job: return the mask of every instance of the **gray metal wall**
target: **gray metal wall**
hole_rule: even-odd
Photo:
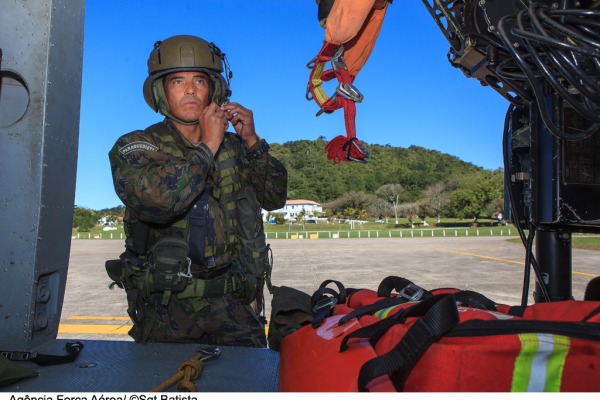
[[[74,200],[78,144],[83,38],[84,0],[0,0],[0,48],[2,52],[0,63],[2,81],[0,90],[0,350],[27,351],[56,338],[63,300],[68,265]]]

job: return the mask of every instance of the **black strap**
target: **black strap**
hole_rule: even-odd
[[[333,280],[325,280],[320,286],[318,290],[314,292],[311,298],[311,307],[313,315],[312,323],[312,327],[315,328],[319,327],[323,322],[331,313],[336,303],[344,303],[346,299],[346,290],[341,282]],[[337,287],[338,291],[326,286],[333,282]]]
[[[371,304],[357,308],[352,311],[343,317],[338,321],[338,325],[341,325],[345,323],[354,318],[359,318],[365,315],[373,314],[378,311],[387,308],[406,303],[407,301],[405,298],[397,296],[399,297],[387,297],[379,300]]]
[[[409,280],[398,276],[388,276],[382,280],[378,288],[377,293],[378,297],[389,297],[394,289],[397,292],[399,296],[404,298],[408,301],[417,301],[426,298],[431,297],[431,293],[420,287]]]
[[[425,300],[421,303],[417,303],[407,308],[399,310],[398,312],[390,316],[372,324],[360,328],[346,335],[342,340],[340,347],[341,352],[346,350],[349,346],[349,341],[354,338],[368,339],[371,346],[374,348],[379,340],[387,331],[391,327],[396,324],[405,324],[406,318],[410,317],[419,316],[431,307],[431,305],[438,301],[440,297],[445,295],[437,295]]]
[[[353,318],[358,318],[368,314],[372,314],[379,310],[412,301],[417,301],[429,298],[433,296],[431,292],[425,290],[411,281],[407,279],[395,276],[388,276],[382,280],[377,291],[377,296],[383,298],[371,304],[356,309],[340,319],[337,325],[341,325]],[[397,291],[397,296],[390,297],[393,290]]]
[[[522,306],[518,305],[520,306],[512,306],[508,308],[507,313],[507,314],[512,316],[523,317],[524,313],[527,308],[527,306]]]
[[[52,365],[73,362],[78,356],[84,345],[78,341],[76,342],[67,342],[65,345],[66,355],[57,355],[41,354],[37,352],[6,351],[0,351],[0,356],[3,356],[8,359],[14,361],[30,361],[42,366]]]
[[[600,313],[600,306],[597,307],[586,315],[582,320],[582,322],[586,322],[590,319],[594,317]]]
[[[340,344],[340,352],[347,350],[350,346],[350,341],[355,338],[368,339],[371,346],[374,348],[378,341],[387,331],[393,325],[404,322],[403,315],[406,310],[403,310],[388,318],[383,319],[374,323],[357,329],[344,336]]]
[[[478,292],[467,290],[463,290],[455,293],[454,294],[456,301],[461,303],[462,306],[469,307],[491,311],[497,311],[496,303],[484,295]]]
[[[406,378],[416,363],[430,346],[447,332],[459,324],[459,317],[455,297],[451,294],[444,294],[435,296],[413,306],[404,313],[404,317],[416,317],[420,316],[402,338],[398,344],[386,354],[379,356],[368,361],[361,367],[358,378],[358,387],[360,391],[368,391],[367,386],[373,379],[391,373],[391,380],[397,390],[402,391]]]

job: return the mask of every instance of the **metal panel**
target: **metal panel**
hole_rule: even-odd
[[[0,88],[0,221],[3,235],[0,244],[0,280],[2,287],[0,294],[0,350],[29,351],[56,337],[62,307],[68,264],[75,189],[80,105],[83,38],[83,0],[49,0],[27,1],[0,0],[0,38],[2,81]]]

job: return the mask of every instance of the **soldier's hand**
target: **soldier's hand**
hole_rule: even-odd
[[[224,112],[226,117],[232,125],[237,133],[246,144],[247,147],[251,147],[258,141],[258,137],[255,131],[255,125],[252,111],[234,102],[230,102],[221,106],[221,108]]]
[[[223,139],[224,133],[228,126],[229,122],[224,111],[220,109],[216,103],[212,103],[205,107],[202,111],[199,118],[199,122],[202,134],[201,141],[211,149],[214,155],[218,150]]]

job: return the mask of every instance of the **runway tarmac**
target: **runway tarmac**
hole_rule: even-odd
[[[478,291],[498,303],[517,305],[521,303],[525,250],[521,244],[509,242],[506,237],[420,237],[416,238],[309,239],[282,239],[270,241],[274,260],[272,283],[277,286],[291,286],[311,295],[325,279],[339,280],[345,287],[375,289],[386,276],[399,276],[410,280],[426,289],[453,287]],[[131,325],[127,316],[125,292],[117,287],[113,290],[109,289],[110,280],[106,274],[104,264],[106,260],[116,258],[123,250],[123,240],[96,240],[81,239],[72,241],[68,276],[58,339],[117,340],[133,340],[126,334]],[[573,249],[573,297],[582,300],[587,281],[600,274],[598,266],[598,251]],[[270,295],[266,293],[266,316],[270,316]],[[533,302],[530,289],[529,303]]]

